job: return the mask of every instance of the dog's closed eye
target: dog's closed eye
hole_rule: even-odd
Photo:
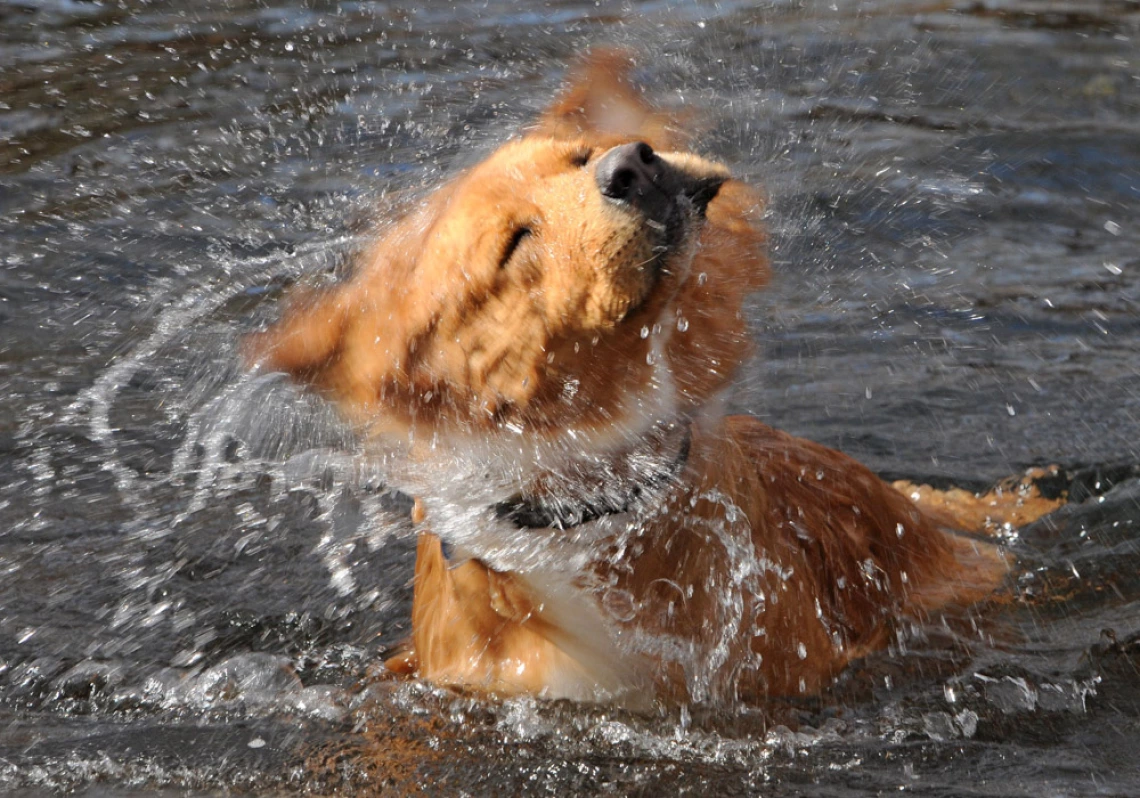
[[[532,235],[532,229],[526,226],[519,226],[513,230],[507,241],[499,260],[499,268],[502,269],[506,268],[522,243]]]
[[[575,151],[571,156],[571,164],[575,167],[581,168],[587,166],[593,154],[593,149],[588,148]]]

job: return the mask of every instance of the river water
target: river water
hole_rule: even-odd
[[[1140,11],[1135,2],[644,2],[201,3],[178,8],[139,0],[0,0],[0,790],[17,796],[64,790],[93,795],[412,791],[420,785],[445,794],[980,795],[1140,795],[1140,354]],[[770,193],[774,285],[749,305],[758,347],[732,402],[778,426],[847,450],[887,476],[980,488],[1031,465],[1061,464],[1071,506],[1008,537],[1021,565],[1004,596],[951,624],[902,630],[892,649],[858,664],[828,696],[728,712],[699,707],[653,716],[523,700],[497,702],[376,677],[376,662],[407,632],[413,543],[403,498],[385,493],[329,410],[280,381],[244,376],[235,353],[240,335],[271,319],[282,288],[304,272],[335,271],[350,255],[369,216],[420,192],[501,142],[543,106],[575,56],[596,42],[635,46],[643,55],[638,76],[667,104],[701,111],[700,146]]]

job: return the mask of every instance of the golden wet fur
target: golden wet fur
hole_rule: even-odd
[[[432,194],[421,206],[385,230],[360,258],[354,275],[330,290],[294,296],[276,325],[249,341],[249,355],[264,368],[285,371],[331,398],[367,435],[373,456],[384,459],[393,484],[417,496],[418,542],[411,641],[389,666],[431,681],[491,691],[642,704],[656,700],[760,701],[767,696],[820,691],[853,659],[886,644],[894,619],[984,597],[1007,569],[995,546],[947,531],[904,496],[846,455],[772,429],[751,417],[722,415],[719,400],[749,350],[741,301],[767,281],[761,197],[718,164],[685,151],[685,139],[631,87],[624,55],[604,52],[587,63],[535,126]],[[673,226],[656,223],[641,194],[623,196],[611,174],[638,140],[657,151],[649,166],[690,193],[664,198]],[[582,516],[541,526],[511,514],[561,504]],[[717,191],[702,214],[697,186]]]

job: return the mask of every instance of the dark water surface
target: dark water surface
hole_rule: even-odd
[[[1140,795],[1140,192],[1140,8],[1135,2],[787,3],[185,3],[0,0],[0,793],[32,795],[59,789],[106,795],[437,788],[442,794],[971,795]],[[234,351],[239,335],[272,317],[281,288],[301,273],[335,269],[351,253],[363,220],[485,153],[544,105],[573,56],[597,41],[636,45],[646,54],[640,76],[666,103],[704,109],[703,147],[770,191],[775,285],[750,305],[760,349],[733,402],[788,430],[846,449],[886,475],[980,487],[1032,464],[1061,463],[1073,505],[1009,538],[1022,567],[1004,600],[944,628],[903,630],[892,650],[861,664],[823,699],[728,713],[699,708],[653,718],[537,701],[484,702],[419,685],[369,679],[378,658],[408,630],[412,542],[402,506],[351,455],[354,445],[322,407],[277,381],[243,376]]]

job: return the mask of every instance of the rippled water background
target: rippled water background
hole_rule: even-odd
[[[115,796],[151,791],[401,790],[438,781],[446,793],[868,795],[1140,795],[1140,353],[1140,9],[1135,2],[535,3],[195,3],[0,1],[0,791],[31,795],[56,789]],[[1013,536],[1023,570],[1004,599],[955,627],[906,630],[892,650],[861,665],[828,697],[736,712],[689,711],[649,718],[560,704],[489,702],[369,677],[377,660],[407,632],[412,552],[404,505],[351,455],[355,445],[321,406],[277,381],[244,377],[234,352],[239,335],[270,318],[281,288],[301,273],[335,270],[350,254],[365,221],[483,154],[543,107],[575,55],[596,42],[636,45],[645,55],[639,77],[666,103],[704,111],[700,145],[770,192],[775,284],[750,306],[760,352],[742,380],[734,404],[784,428],[848,450],[888,476],[980,487],[1032,464],[1061,463],[1074,506]]]

